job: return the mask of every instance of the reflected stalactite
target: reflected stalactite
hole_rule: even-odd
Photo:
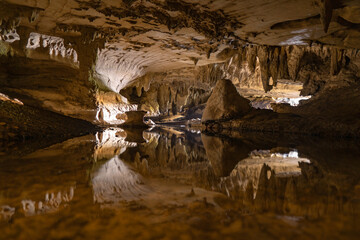
[[[274,174],[277,177],[288,177],[301,175],[301,170],[299,166],[299,162],[311,163],[307,158],[298,158],[298,151],[291,151],[287,154],[281,153],[272,153],[268,150],[255,150],[250,153],[248,158],[241,160],[234,168],[228,176],[220,178],[220,186],[219,190],[225,193],[230,197],[239,198],[238,194],[239,192],[244,192],[250,187],[247,185],[252,184],[251,188],[253,192],[253,197],[255,200],[260,181],[260,177],[265,166],[267,166],[265,173],[263,173],[266,179],[270,179]]]
[[[307,216],[311,218],[317,218],[322,216],[343,213],[352,213],[356,203],[352,201],[344,201],[344,197],[349,194],[345,186],[335,186],[327,181],[328,178],[313,164],[304,161],[299,164],[302,174],[277,174],[277,167],[271,167],[265,163],[253,169],[246,169],[245,164],[243,169],[234,169],[231,176],[222,179],[218,190],[239,201],[253,211],[258,212],[270,211],[280,214]],[[243,175],[245,171],[248,175]],[[248,197],[253,195],[253,198]]]
[[[127,162],[132,163],[141,172],[144,164],[147,174],[153,175],[160,174],[170,178],[185,182],[211,190],[219,191],[242,204],[254,212],[270,211],[275,213],[315,217],[324,216],[324,214],[337,214],[348,211],[356,206],[353,201],[344,202],[343,198],[353,192],[346,192],[354,187],[354,182],[348,182],[343,174],[333,173],[332,167],[323,164],[327,161],[322,160],[320,165],[316,160],[320,157],[312,153],[312,161],[303,154],[303,146],[301,152],[293,148],[293,143],[282,142],[282,147],[278,147],[278,143],[266,138],[252,139],[233,139],[202,135],[185,131],[163,130],[144,134],[150,139],[151,135],[155,139],[131,149],[133,152],[124,155]],[[300,146],[314,145],[311,141],[300,141]],[[342,149],[343,145],[333,146]],[[269,150],[252,150],[254,149],[271,149]],[[336,156],[335,151],[330,158]],[[321,149],[325,146],[316,145]],[[310,149],[306,149],[307,154]],[[316,154],[321,154],[321,150]]]
[[[6,220],[6,221],[10,220],[15,213],[15,208],[7,205],[2,205],[4,206],[0,206],[0,219]]]
[[[37,201],[29,199],[25,199],[20,202],[19,206],[13,207],[6,205],[0,207],[0,219],[6,220],[10,220],[16,212],[20,212],[26,216],[32,216],[36,215],[52,213],[56,212],[65,207],[72,201],[74,197],[75,187],[69,187],[69,189],[65,191],[51,192],[46,193],[43,200]]]
[[[68,191],[63,191],[46,193],[43,201],[23,200],[21,201],[22,207],[22,212],[23,210],[25,216],[31,216],[39,214],[43,214],[50,213],[58,211],[61,207],[65,207],[68,203],[72,201],[74,197],[75,187],[70,187]]]
[[[206,153],[199,134],[189,132],[170,128],[168,129],[161,129],[157,128],[153,130],[144,132],[145,143],[140,144],[134,148],[128,148],[121,156],[121,158],[135,166],[140,172],[147,175],[164,176],[184,182],[189,183],[198,182],[196,174],[200,174],[204,177],[208,176],[203,173],[211,171],[209,162],[206,159]]]

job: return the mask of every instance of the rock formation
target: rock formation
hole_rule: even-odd
[[[121,125],[124,126],[143,127],[144,127],[148,126],[144,123],[144,115],[147,113],[144,111],[128,111],[127,113],[126,111],[124,118],[125,118],[125,122]]]
[[[214,88],[212,93],[207,102],[206,107],[202,116],[202,122],[214,120],[226,120],[243,116],[249,112],[251,108],[250,105],[250,101],[240,96],[236,89],[230,80],[225,79],[223,80],[219,80]]]

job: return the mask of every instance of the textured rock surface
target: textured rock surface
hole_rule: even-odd
[[[225,120],[242,116],[249,112],[251,108],[250,101],[240,96],[235,87],[230,80],[224,79],[217,82],[216,86],[214,88],[212,93],[207,102],[202,118],[202,123],[210,120]]]
[[[1,58],[0,60],[6,76],[0,78],[1,92],[13,97],[20,99],[26,105],[37,107],[56,112],[73,117],[80,118],[90,121],[95,120],[96,110],[95,99],[90,82],[81,80],[78,70],[53,61],[39,60],[20,58],[15,57],[8,59]]]

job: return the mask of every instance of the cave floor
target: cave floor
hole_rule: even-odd
[[[358,141],[266,135],[255,133],[239,135],[235,138],[204,135],[198,130],[168,127],[144,130],[112,128],[97,133],[71,139],[30,153],[19,150],[19,155],[14,151],[0,155],[0,239],[221,239],[358,239],[360,231],[360,149]]]

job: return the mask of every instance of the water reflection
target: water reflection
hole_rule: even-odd
[[[247,194],[253,194],[253,199],[256,199],[256,194],[259,186],[262,173],[266,175],[262,176],[270,179],[273,174],[276,177],[296,177],[301,175],[301,169],[299,165],[302,163],[306,163],[310,164],[310,160],[306,158],[299,158],[297,150],[293,150],[288,153],[273,153],[269,150],[254,150],[249,155],[249,157],[242,160],[236,165],[229,175],[220,179],[220,190],[226,193],[230,197],[238,197],[239,192],[253,191]]]
[[[359,232],[360,174],[359,143],[352,141],[330,141],[315,139],[289,138],[246,135],[230,138],[226,136],[208,136],[195,131],[172,128],[154,128],[147,131],[130,129],[110,128],[96,134],[69,140],[10,161],[0,160],[0,228],[6,237],[41,239],[47,238],[49,229],[54,228],[66,232],[68,238],[82,237],[115,238],[120,236],[135,238],[178,238],[180,233],[192,238],[210,238],[217,239],[225,236],[232,238],[239,236],[254,238],[277,238],[281,236],[296,238],[324,238],[330,228],[335,238],[345,233],[347,238],[356,238]],[[35,232],[23,231],[30,222]],[[59,225],[60,218],[64,223]]]
[[[115,156],[100,167],[94,174],[91,181],[92,183],[94,194],[94,199],[95,203],[107,203],[123,201],[129,201],[138,200],[144,193],[148,191],[143,182],[141,175],[133,170],[117,156]]]
[[[11,207],[7,205],[3,205],[5,206],[0,206],[0,215],[2,219],[6,220],[10,220],[11,218],[15,213],[15,208]]]
[[[38,202],[31,200],[22,200],[21,202],[23,211],[25,216],[32,216],[36,214],[52,213],[53,212],[58,211],[61,206],[65,206],[73,199],[74,195],[74,187],[70,187],[69,192],[46,193],[43,201],[38,201]],[[15,213],[15,207],[14,209],[13,207],[14,211]]]
[[[103,159],[109,159],[116,155],[122,154],[126,149],[128,147],[136,147],[137,143],[136,142],[132,142],[126,141],[127,134],[126,133],[123,129],[119,128],[109,128],[101,132],[96,133],[95,138],[96,136],[96,144],[94,152],[94,160],[97,161]]]

